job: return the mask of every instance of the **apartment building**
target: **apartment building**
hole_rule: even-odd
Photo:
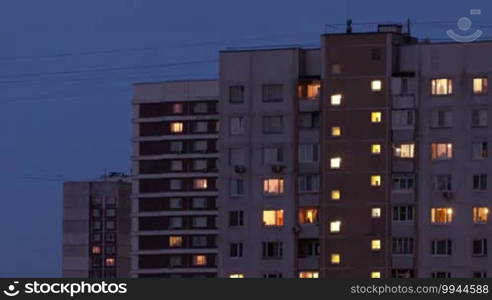
[[[376,32],[328,34],[321,35],[321,49],[287,48],[248,48],[220,51],[219,81],[136,84],[134,100],[134,125],[133,274],[138,277],[175,276],[216,276],[230,278],[335,278],[488,277],[492,272],[492,261],[487,254],[492,229],[489,219],[490,197],[488,145],[490,138],[488,115],[491,104],[488,83],[492,66],[487,54],[492,52],[492,42],[456,43],[433,43],[412,38],[400,25],[380,25]],[[207,109],[194,110],[195,103],[207,103]],[[196,173],[196,160],[208,162],[199,163],[202,172]]]
[[[394,263],[391,248],[393,230],[391,217],[392,205],[392,175],[408,167],[405,163],[402,167],[395,151],[411,134],[411,127],[403,132],[392,126],[393,112],[397,118],[398,111],[393,111],[391,88],[392,78],[400,74],[398,61],[399,47],[413,40],[400,33],[401,27],[396,26],[380,27],[378,32],[366,33],[330,34],[322,36],[323,69],[322,144],[323,196],[321,200],[321,210],[322,269],[323,277],[334,278],[378,278],[391,276],[392,266],[401,263],[395,259]],[[404,236],[412,239],[414,231],[412,226]]]
[[[216,224],[217,212],[216,202],[217,198],[218,122],[218,90],[216,81],[175,81],[171,82],[143,83],[134,84],[133,111],[133,161],[132,230],[132,277],[217,277],[217,228]]]
[[[130,276],[130,206],[131,184],[128,176],[118,173],[112,173],[97,181],[73,182],[65,182],[63,186],[63,250],[62,273],[63,277],[92,278],[126,278]]]
[[[326,35],[322,37],[323,73],[322,143],[323,195],[321,202],[321,271],[323,277],[371,278],[392,277],[400,278],[417,277],[490,277],[492,262],[486,250],[490,239],[488,173],[490,166],[488,159],[488,115],[490,100],[487,89],[492,65],[486,58],[492,47],[492,42],[463,43],[441,43],[419,42],[405,34],[400,26],[380,26],[378,32]]]
[[[492,273],[492,259],[488,254],[488,246],[492,237],[492,229],[489,215],[491,194],[489,180],[492,167],[488,152],[488,145],[491,140],[492,133],[489,129],[488,115],[491,107],[492,99],[489,92],[488,81],[492,73],[492,62],[487,58],[492,49],[492,41],[471,43],[425,43],[401,48],[400,68],[416,75],[408,80],[408,91],[404,80],[397,91],[401,94],[413,94],[417,105],[417,115],[414,119],[418,125],[417,136],[407,141],[416,141],[417,172],[418,176],[416,193],[418,206],[415,210],[418,222],[418,243],[415,249],[418,259],[416,276],[440,278],[449,277],[490,277]]]
[[[219,145],[221,156],[219,163],[219,276],[232,278],[255,277],[271,278],[294,277],[319,277],[319,261],[320,251],[318,221],[318,209],[320,193],[320,82],[321,62],[319,49],[284,48],[280,49],[248,49],[228,50],[220,52],[219,91],[220,130]]]

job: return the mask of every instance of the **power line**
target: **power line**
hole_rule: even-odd
[[[279,33],[271,35],[259,36],[242,39],[232,40],[224,40],[206,41],[195,43],[185,43],[170,45],[166,45],[150,47],[119,49],[99,50],[80,52],[67,52],[43,55],[21,56],[12,56],[0,57],[0,61],[5,60],[11,61],[20,60],[41,59],[60,58],[71,57],[86,56],[102,54],[112,54],[138,52],[151,51],[166,49],[179,49],[201,47],[230,44],[252,41],[265,40],[301,34],[319,34],[319,32],[313,32]]]
[[[123,71],[144,69],[161,68],[165,68],[181,66],[199,64],[216,63],[218,59],[206,59],[208,60],[189,61],[183,62],[162,64],[142,65],[138,65],[117,67],[113,67],[93,69],[88,69],[64,71],[50,72],[36,73],[16,74],[12,75],[2,76],[0,78],[25,77],[48,76],[68,75],[75,74],[79,74],[99,72],[106,72]],[[18,82],[9,80],[7,81],[0,81],[0,83],[16,83]]]

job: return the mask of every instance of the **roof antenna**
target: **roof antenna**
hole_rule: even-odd
[[[411,22],[409,17],[407,20],[407,32],[408,36],[411,36]]]
[[[352,19],[348,18],[350,19],[347,19],[347,21],[346,26],[347,24],[346,32],[347,34],[351,34],[352,32]]]

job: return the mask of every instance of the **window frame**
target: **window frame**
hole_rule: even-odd
[[[453,79],[449,77],[437,77],[431,79],[430,90],[430,96],[436,97],[448,96],[453,95],[454,91],[454,86]],[[445,93],[438,93],[438,81],[440,81],[441,80],[446,80],[446,89]]]
[[[473,77],[472,80],[472,94],[475,96],[484,96],[488,95],[488,77],[486,76],[481,76],[479,77]],[[481,87],[482,91],[481,92],[477,92],[475,89],[475,80],[481,80]]]

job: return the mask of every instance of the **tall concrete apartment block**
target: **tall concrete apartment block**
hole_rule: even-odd
[[[360,34],[326,35],[322,37],[323,65],[323,81],[322,136],[323,196],[321,200],[321,271],[323,277],[399,277],[485,277],[491,274],[492,263],[487,250],[491,234],[488,172],[491,168],[488,156],[488,143],[491,134],[488,129],[488,113],[491,103],[488,87],[488,79],[492,71],[492,63],[486,58],[492,49],[492,42],[466,43],[417,43],[415,39],[401,33],[400,26],[381,26],[378,33]]]
[[[488,149],[492,136],[489,114],[491,110],[492,100],[488,83],[492,73],[492,61],[488,58],[492,52],[492,42],[464,43],[420,44],[401,48],[400,68],[416,75],[408,80],[408,93],[415,95],[415,102],[418,106],[416,119],[418,123],[416,142],[418,151],[415,156],[419,159],[416,171],[418,175],[416,195],[419,203],[416,211],[418,218],[417,232],[418,240],[415,250],[418,260],[416,264],[418,277],[492,277],[492,259],[488,252],[492,238],[492,226],[489,212],[491,192],[490,175],[492,164]],[[410,98],[403,97],[398,100],[399,105],[411,105]],[[406,93],[404,80],[399,90],[401,95]]]
[[[414,142],[414,126],[400,126],[399,120],[415,113],[415,107],[393,107],[391,82],[393,78],[407,75],[399,69],[399,48],[412,40],[400,32],[400,27],[387,26],[374,33],[331,34],[322,37],[323,67],[323,121],[322,140],[323,196],[320,201],[322,221],[321,232],[323,253],[321,257],[323,277],[363,278],[372,277],[388,277],[402,273],[406,276],[413,274],[413,257],[400,257],[392,255],[392,236],[414,240],[415,226],[401,226],[396,222],[392,222],[392,207],[398,203],[413,206],[415,198],[408,195],[392,194],[393,174],[405,174],[414,172],[416,165],[410,160],[400,160],[396,155],[401,143]]]
[[[219,179],[219,276],[236,278],[249,277],[403,278],[416,277],[485,277],[491,274],[492,263],[487,250],[491,234],[488,174],[490,170],[488,116],[491,101],[487,86],[492,64],[487,58],[492,49],[492,42],[462,43],[438,43],[420,42],[406,34],[399,25],[383,25],[375,32],[361,33],[327,34],[321,37],[321,49],[275,49],[223,51],[220,55],[220,117],[221,121]]]
[[[282,277],[318,277],[320,248],[317,222],[320,193],[320,113],[320,82],[321,62],[319,49],[307,49],[293,48],[260,50],[226,51],[220,52],[220,147],[221,158],[219,162],[219,276],[232,278],[251,277],[277,278]]]
[[[220,52],[219,82],[185,82],[135,85],[134,165],[133,274],[140,277],[191,274],[232,278],[255,277],[347,278],[486,277],[492,275],[492,258],[487,254],[491,237],[489,172],[492,168],[488,145],[491,138],[488,117],[492,101],[487,84],[492,72],[492,42],[458,43],[421,42],[405,33],[400,25],[381,25],[376,32],[321,35],[321,49],[290,48],[229,50]],[[217,146],[217,119],[221,125]]]
[[[130,276],[130,206],[131,184],[128,177],[113,174],[110,176],[106,176],[100,181],[74,182],[66,182],[63,186],[63,254],[62,271],[63,277],[96,278],[125,278]]]
[[[137,277],[217,277],[217,248],[216,244],[217,232],[216,220],[217,214],[216,200],[217,196],[216,179],[218,175],[217,165],[218,153],[217,145],[218,133],[218,90],[216,81],[178,81],[174,82],[144,83],[134,85],[133,114],[133,146],[132,247],[132,276]]]

